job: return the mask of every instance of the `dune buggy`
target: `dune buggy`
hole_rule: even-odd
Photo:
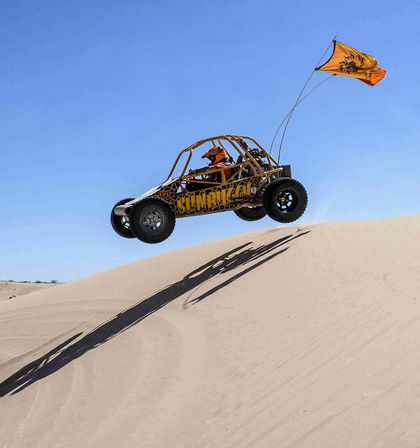
[[[111,213],[111,224],[117,234],[126,238],[135,238],[148,243],[158,243],[169,237],[174,228],[176,218],[201,215],[225,211],[233,211],[238,217],[247,221],[256,221],[267,215],[276,221],[283,223],[291,223],[303,215],[307,204],[307,194],[304,187],[297,181],[291,178],[291,165],[280,165],[251,137],[232,135],[223,135],[202,140],[197,142],[180,152],[166,180],[154,188],[136,198],[123,199],[114,206]],[[223,151],[226,157],[222,163],[199,169],[188,169],[193,153],[199,147],[211,144],[213,150]],[[182,155],[187,159],[184,167],[180,162]],[[178,176],[173,175],[177,166],[181,171]]]

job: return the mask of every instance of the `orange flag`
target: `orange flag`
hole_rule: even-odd
[[[334,50],[332,55],[326,63],[315,69],[341,75],[348,76],[356,78],[372,86],[385,77],[386,71],[378,67],[378,62],[371,56],[361,52],[340,42],[334,40]]]

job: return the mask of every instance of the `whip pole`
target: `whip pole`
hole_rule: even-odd
[[[275,140],[281,128],[286,120],[285,128],[284,128],[279,148],[278,157],[278,163],[280,159],[280,155],[286,131],[293,113],[297,106],[299,104],[311,93],[322,84],[332,77],[332,75],[314,88],[306,95],[302,99],[302,96],[312,77],[321,62],[336,39],[337,36],[335,36],[330,43],[325,51],[308,78],[300,92],[293,106],[286,116],[285,116],[283,120],[277,129],[272,141],[270,148],[270,153],[271,155],[272,148]]]

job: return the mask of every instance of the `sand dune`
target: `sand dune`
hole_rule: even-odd
[[[265,229],[164,254],[14,300],[0,301],[0,447],[8,447],[285,447],[383,447],[420,447],[420,215],[382,220],[296,226]]]
[[[42,282],[38,283],[34,282],[28,282],[0,281],[0,301],[7,300],[11,300],[21,296],[26,295],[39,290],[48,288],[53,287],[58,285],[58,283],[48,283]]]

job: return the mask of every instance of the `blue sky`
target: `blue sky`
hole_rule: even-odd
[[[178,152],[198,139],[228,133],[251,135],[268,148],[275,130],[332,37],[376,57],[388,76],[373,88],[349,77],[334,77],[299,106],[289,127],[280,162],[292,165],[294,176],[306,186],[309,196],[308,210],[300,222],[315,222],[369,219],[419,213],[420,175],[420,91],[419,87],[420,5],[419,1],[302,1],[286,2],[257,0],[237,1],[3,1],[1,6],[0,25],[1,68],[0,73],[0,193],[0,279],[68,281],[166,251],[246,231],[277,225],[267,217],[253,224],[239,220],[232,212],[179,220],[171,238],[157,246],[119,238],[109,226],[109,211],[119,199],[136,196],[165,179]],[[329,75],[321,72],[314,74],[313,85]]]

